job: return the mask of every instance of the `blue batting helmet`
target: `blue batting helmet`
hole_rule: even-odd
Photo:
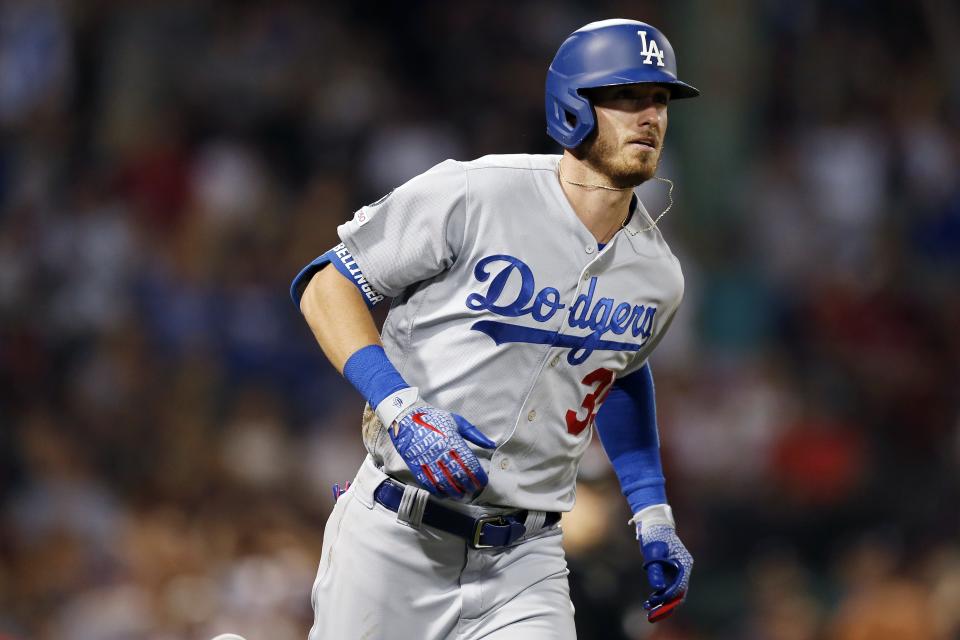
[[[580,144],[596,126],[595,116],[589,100],[579,92],[583,89],[627,84],[652,83],[668,86],[672,99],[697,97],[700,93],[698,89],[677,79],[676,61],[672,46],[659,30],[643,22],[620,19],[611,19],[587,24],[570,35],[560,47],[547,73],[545,103],[548,134],[565,148],[573,148]]]

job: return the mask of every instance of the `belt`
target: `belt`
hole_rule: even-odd
[[[422,524],[462,537],[475,549],[491,548],[508,546],[525,535],[526,529],[525,522],[528,512],[524,510],[506,514],[476,518],[444,506],[432,498],[427,501],[423,514]],[[374,497],[377,502],[394,512],[398,512],[406,485],[388,478],[378,486],[374,493]],[[557,523],[561,517],[560,513],[547,511],[543,526],[545,528]]]

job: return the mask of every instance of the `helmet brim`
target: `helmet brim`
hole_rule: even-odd
[[[628,71],[615,74],[600,74],[592,81],[586,81],[581,84],[580,89],[590,89],[631,84],[657,84],[669,88],[672,100],[698,97],[701,93],[698,89],[689,84],[681,81],[666,73],[662,73],[657,77],[652,77],[648,70],[637,70],[632,72]]]
[[[698,89],[679,80],[669,84],[671,93],[671,100],[699,97],[701,93]]]

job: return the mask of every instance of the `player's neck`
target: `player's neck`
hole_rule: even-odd
[[[562,189],[577,216],[599,243],[609,242],[627,218],[633,189],[616,189],[610,186],[609,179],[568,153],[563,156],[558,173],[558,179]]]

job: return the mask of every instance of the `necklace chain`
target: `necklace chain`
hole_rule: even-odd
[[[674,183],[670,179],[658,176],[653,177],[657,180],[669,184],[668,195],[668,205],[657,217],[653,222],[646,227],[640,230],[639,233],[644,233],[655,228],[664,215],[671,209],[674,203],[673,196]],[[588,183],[583,183],[570,180],[563,176],[562,171],[562,162],[559,162],[557,167],[558,177],[562,181],[572,185],[590,189],[600,189],[612,191],[623,191],[632,190],[634,187],[618,188],[604,185]],[[620,223],[620,228],[625,228],[630,215],[629,212]]]

